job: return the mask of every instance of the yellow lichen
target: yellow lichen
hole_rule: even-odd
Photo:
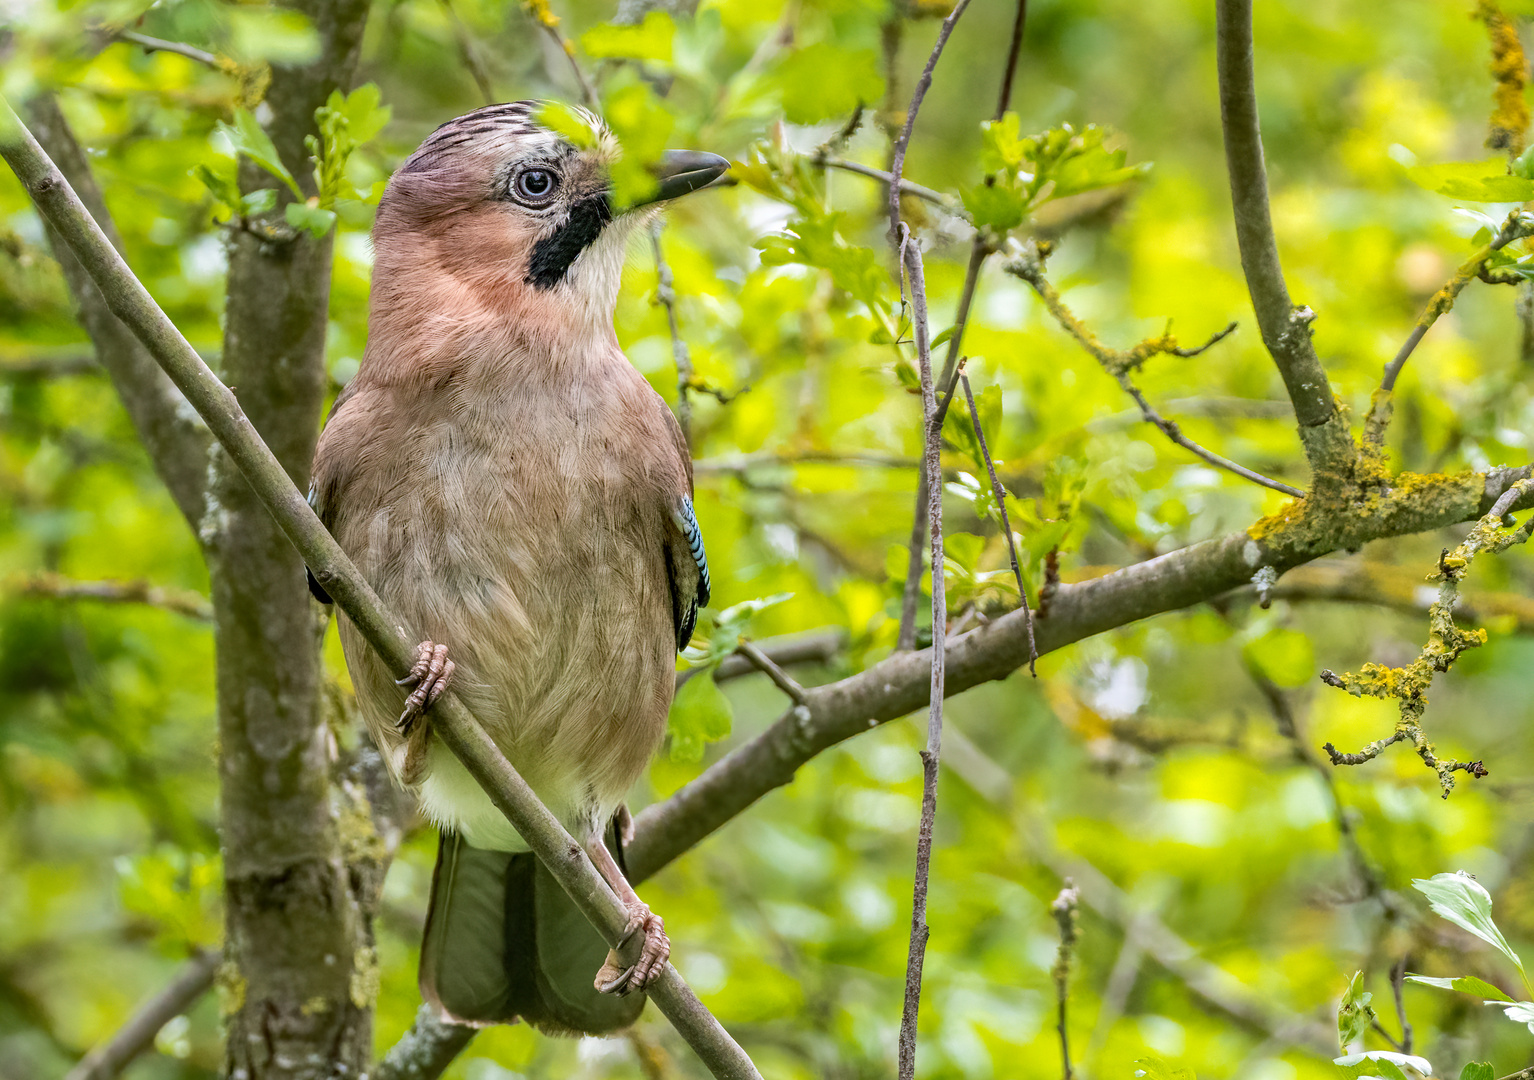
[[[215,988],[221,1015],[227,1018],[236,1014],[243,1008],[248,984],[236,963],[231,960],[226,960],[219,965],[215,977]]]
[[[1530,112],[1524,93],[1527,80],[1527,65],[1516,27],[1491,0],[1481,0],[1476,16],[1486,25],[1491,42],[1492,54],[1490,70],[1495,82],[1494,104],[1486,146],[1493,149],[1506,150],[1511,156],[1520,153],[1525,146],[1525,135],[1530,123]]]
[[[355,950],[353,968],[349,983],[349,994],[351,1002],[356,1008],[364,1010],[372,1008],[377,998],[381,983],[381,976],[376,950],[370,946],[362,946]]]

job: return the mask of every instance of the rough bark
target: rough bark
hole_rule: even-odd
[[[220,980],[229,992],[227,1071],[232,1078],[319,1077],[364,1073],[371,1059],[372,987],[376,982],[365,879],[349,874],[332,803],[319,645],[324,623],[307,594],[303,562],[226,454],[214,450],[210,493],[200,527],[211,577],[215,613],[222,829],[226,895],[226,962]],[[224,376],[257,431],[301,490],[305,487],[326,387],[324,365],[332,244],[306,235],[275,243],[238,229],[230,237]],[[294,5],[313,21],[323,47],[317,60],[302,67],[275,67],[266,102],[273,112],[268,130],[290,172],[310,191],[313,181],[303,138],[314,131],[314,113],[334,88],[347,89],[356,63],[367,10],[366,0],[306,0]],[[247,162],[240,177],[245,190],[279,185]]]

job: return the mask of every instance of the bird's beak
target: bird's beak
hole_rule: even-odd
[[[653,169],[658,185],[654,192],[635,205],[640,205],[674,199],[705,187],[728,171],[731,162],[725,158],[708,152],[683,150],[667,150]]]

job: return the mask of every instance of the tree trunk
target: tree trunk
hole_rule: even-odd
[[[220,977],[228,1023],[227,1074],[244,1079],[361,1075],[370,1063],[373,995],[377,979],[369,916],[371,896],[360,895],[345,862],[331,786],[330,738],[322,704],[321,637],[325,626],[306,589],[303,563],[228,459],[215,450],[210,498],[201,526],[215,606],[222,826],[226,901],[226,962]],[[324,363],[332,242],[304,236],[271,243],[247,231],[232,231],[223,373],[254,425],[301,489],[305,488],[326,386]],[[333,89],[347,89],[355,66],[367,7],[364,0],[305,0],[295,5],[312,19],[323,46],[309,66],[275,69],[266,101],[274,114],[267,128],[289,170],[309,192],[313,181],[303,136],[315,132],[313,114]],[[246,191],[277,184],[246,161],[240,176]]]

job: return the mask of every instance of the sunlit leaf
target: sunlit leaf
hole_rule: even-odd
[[[668,718],[671,758],[675,761],[687,762],[700,760],[706,744],[727,737],[731,730],[733,714],[730,704],[715,682],[711,671],[703,671],[689,679],[676,694]]]
[[[1428,898],[1432,910],[1437,914],[1495,947],[1514,964],[1522,977],[1524,973],[1522,961],[1509,945],[1493,921],[1491,913],[1492,902],[1489,893],[1473,877],[1463,872],[1437,874],[1429,880],[1413,879],[1412,886]]]
[[[1339,1004],[1337,1019],[1339,1043],[1344,1051],[1367,1032],[1377,1017],[1371,1005],[1372,994],[1364,989],[1363,972],[1354,973]]]
[[[1406,981],[1471,994],[1491,1001],[1510,1002],[1514,1000],[1492,984],[1473,976],[1466,976],[1450,978],[1437,978],[1412,974],[1406,976]]]

